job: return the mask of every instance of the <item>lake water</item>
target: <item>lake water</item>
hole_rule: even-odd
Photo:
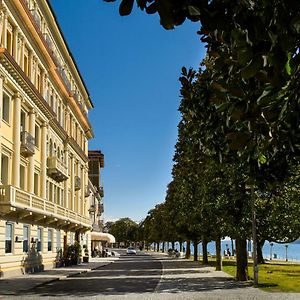
[[[271,247],[269,242],[266,241],[263,248],[263,255],[265,259],[270,259],[271,254],[273,259],[285,260],[287,256],[288,261],[300,261],[300,244],[292,243],[287,244],[283,244],[273,243],[273,246]],[[228,247],[232,254],[232,245],[231,240],[222,240],[221,246],[222,254]],[[215,242],[209,242],[207,248],[209,253],[215,256],[216,252],[215,247]],[[202,254],[202,245],[201,242],[198,246],[198,253]],[[248,250],[252,250],[252,242],[250,246],[248,241]],[[179,249],[179,244],[180,243],[176,242],[176,249],[180,250]],[[193,254],[194,249],[191,245],[191,254]],[[233,249],[235,249],[235,243],[233,240]],[[186,245],[184,242],[184,246],[186,249]],[[170,246],[171,249],[171,243]]]

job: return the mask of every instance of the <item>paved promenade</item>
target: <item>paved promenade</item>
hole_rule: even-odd
[[[137,257],[123,255],[119,258],[92,258],[90,263],[66,268],[60,268],[34,274],[0,280],[0,299],[40,299],[41,296],[45,299],[82,299],[88,298],[112,300],[116,299],[149,300],[156,299],[161,300],[184,300],[203,299],[208,300],[212,299],[229,300],[300,300],[300,294],[294,293],[268,293],[252,287],[248,284],[234,281],[232,277],[209,266],[203,266],[198,262],[194,262],[183,259],[170,258],[165,254],[151,253],[151,260],[149,254],[140,253]],[[138,269],[138,265],[144,265],[143,271]],[[152,288],[151,283],[156,282]]]
[[[90,258],[90,263],[83,263],[79,265],[66,267],[56,268],[38,273],[28,274],[16,277],[0,279],[0,298],[10,295],[19,295],[26,291],[31,290],[42,285],[74,276],[84,273],[99,269],[102,267],[112,263],[120,258],[107,257],[109,258]]]

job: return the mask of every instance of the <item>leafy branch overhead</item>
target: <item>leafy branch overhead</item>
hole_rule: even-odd
[[[246,160],[256,161],[258,166],[268,163],[278,157],[294,157],[299,155],[300,146],[299,101],[299,66],[300,56],[299,49],[300,27],[300,2],[296,0],[263,0],[259,1],[247,0],[239,1],[223,0],[122,0],[119,9],[121,15],[129,15],[135,3],[139,9],[149,14],[159,13],[161,25],[166,29],[172,29],[187,20],[199,22],[201,39],[207,46],[207,56],[203,62],[206,68],[210,73],[210,100],[217,108],[224,117],[225,121],[227,146],[219,151],[235,151]]]

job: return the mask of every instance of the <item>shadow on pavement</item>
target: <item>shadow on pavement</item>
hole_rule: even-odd
[[[162,262],[159,260],[146,260],[141,256],[137,256],[134,264],[126,259],[117,261],[115,263],[101,269],[78,275],[64,280],[58,281],[24,292],[23,295],[66,297],[70,296],[83,297],[116,295],[145,294],[154,294],[159,297],[160,293],[165,293],[178,294],[184,292],[193,292],[212,291],[221,289],[224,290],[247,288],[246,284],[236,282],[230,277],[216,275],[206,267],[197,262],[177,260],[177,261],[163,260],[164,270],[162,272]]]

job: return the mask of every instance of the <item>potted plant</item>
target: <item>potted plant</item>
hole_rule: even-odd
[[[83,246],[84,250],[83,263],[88,263],[89,261],[89,256],[88,249],[86,245]]]
[[[77,241],[72,245],[68,245],[67,249],[66,250],[64,260],[65,260],[65,264],[66,266],[71,265],[78,265],[76,264],[80,263],[81,255],[81,245]]]

